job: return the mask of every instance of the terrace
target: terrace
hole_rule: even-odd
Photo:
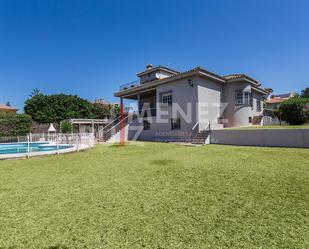
[[[138,110],[140,114],[143,109],[145,118],[146,116],[155,117],[156,115],[156,90],[155,88],[151,88],[143,91],[140,91],[129,94],[124,97],[125,99],[134,100],[137,102]],[[125,90],[133,88],[140,85],[139,81],[135,81],[130,83],[120,86],[120,90]],[[134,86],[134,82],[136,82],[135,84]]]

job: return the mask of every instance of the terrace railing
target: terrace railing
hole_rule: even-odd
[[[102,129],[99,132],[99,140],[105,142],[107,141],[113,136],[120,131],[121,127],[121,122],[123,122],[123,127],[124,127],[130,123],[138,117],[138,115],[134,112],[130,113],[125,113],[123,119],[121,120],[120,116],[115,119],[110,123]]]
[[[136,80],[122,85],[120,85],[120,89],[119,90],[121,91],[129,89],[134,87],[140,85],[140,81],[138,80]]]

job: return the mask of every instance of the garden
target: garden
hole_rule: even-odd
[[[118,146],[97,145],[94,149],[80,153],[55,156],[48,156],[23,160],[0,161],[0,248],[47,248],[51,249],[80,248],[203,248],[309,248],[309,208],[309,154],[307,149],[293,149],[210,145],[206,146],[190,147],[164,143],[135,143],[134,145]]]

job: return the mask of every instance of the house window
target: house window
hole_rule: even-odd
[[[161,98],[161,103],[166,105],[171,106],[172,104],[172,92],[165,92],[160,94]]]
[[[236,90],[236,104],[243,104],[243,94],[242,90]]]
[[[143,130],[150,130],[150,122],[146,120],[144,120],[143,123]]]
[[[252,123],[252,117],[248,117],[248,122],[251,123]]]
[[[235,96],[236,100],[235,101],[237,105],[252,105],[252,96],[250,92],[245,92],[242,90],[236,90],[235,92]]]
[[[244,92],[244,104],[249,104],[250,102],[250,93],[248,92]]]
[[[171,129],[174,130],[179,130],[180,128],[180,118],[172,118],[171,121]]]
[[[259,100],[257,100],[257,111],[261,111],[261,101]]]

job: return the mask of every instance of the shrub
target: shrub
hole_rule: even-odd
[[[73,127],[71,123],[72,122],[67,121],[69,120],[63,120],[65,121],[61,122],[61,126],[60,129],[61,127],[61,132],[64,133],[71,133],[73,131]]]
[[[309,112],[308,108],[309,102],[309,98],[291,98],[286,101],[283,102],[280,106],[279,110],[282,114],[282,119],[284,120],[291,125],[298,125],[302,124],[308,120],[309,118]]]
[[[24,114],[3,113],[0,113],[0,136],[23,136],[29,133],[30,133],[32,122],[31,116]]]

